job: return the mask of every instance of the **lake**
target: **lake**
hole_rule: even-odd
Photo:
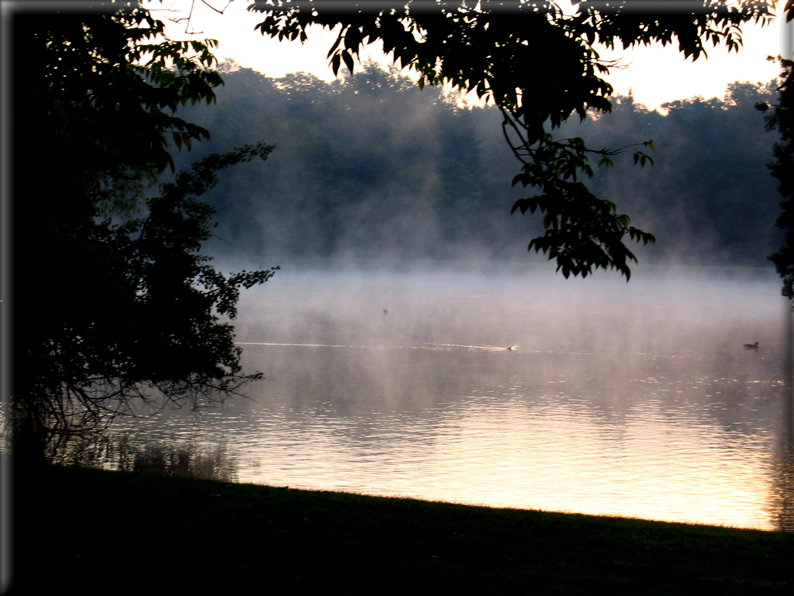
[[[266,378],[246,388],[248,397],[200,413],[167,412],[142,426],[140,437],[224,445],[242,482],[513,507],[772,529],[793,529],[794,470],[790,424],[785,423],[784,308],[778,277],[770,270],[640,268],[628,284],[614,273],[598,273],[594,279],[564,279],[547,268],[462,262],[421,266],[374,264],[358,267],[287,267],[262,287],[242,293],[237,329],[246,371],[262,371]]]

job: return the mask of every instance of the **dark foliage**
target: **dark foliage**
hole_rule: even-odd
[[[782,294],[790,299],[794,299],[794,61],[779,58],[782,71],[778,88],[778,100],[776,105],[772,106],[772,111],[766,117],[767,128],[778,130],[781,140],[775,144],[773,152],[775,159],[769,166],[771,173],[779,182],[778,190],[783,199],[780,205],[782,212],[777,221],[777,226],[785,231],[785,243],[779,250],[769,257],[776,267],[777,271],[783,280]],[[762,102],[758,107],[764,111],[768,110],[771,105]]]
[[[335,74],[344,64],[351,72],[363,46],[378,41],[400,68],[412,67],[420,73],[419,86],[449,84],[491,99],[502,113],[506,140],[522,165],[520,174],[512,179],[538,194],[515,204],[513,209],[542,211],[546,233],[529,244],[529,248],[547,252],[564,274],[587,275],[595,268],[615,268],[628,278],[630,272],[626,261],[637,260],[624,243],[624,237],[647,244],[655,237],[629,225],[629,217],[618,213],[614,204],[593,194],[581,181],[593,175],[587,155],[601,155],[600,165],[610,165],[612,157],[628,151],[641,166],[654,161],[644,148],[653,148],[652,142],[643,142],[639,150],[627,145],[611,149],[591,149],[581,138],[557,139],[549,133],[575,115],[584,120],[590,111],[609,113],[613,88],[602,78],[614,64],[600,58],[595,44],[631,46],[676,43],[682,55],[695,59],[706,53],[706,42],[737,50],[741,44],[740,26],[750,21],[768,23],[773,17],[773,0],[736,3],[726,0],[659,3],[650,12],[643,0],[585,0],[575,3],[578,12],[568,16],[551,0],[483,0],[479,2],[350,2],[342,12],[337,2],[286,0],[255,1],[252,8],[265,16],[257,27],[265,36],[306,40],[308,26],[319,25],[330,30],[339,27],[337,39],[327,54]]]
[[[420,90],[405,77],[366,64],[352,75],[327,83],[305,74],[271,79],[245,68],[227,74],[216,106],[186,107],[185,114],[213,132],[213,140],[193,150],[200,154],[243,142],[250,135],[268,135],[280,148],[266,162],[238,168],[234,177],[227,177],[206,197],[218,210],[219,228],[211,249],[232,259],[244,254],[302,257],[524,259],[526,231],[543,237],[542,222],[509,217],[511,203],[523,197],[523,189],[509,187],[514,170],[511,153],[500,133],[501,113],[494,107],[463,109],[446,100],[436,87]],[[585,139],[587,145],[601,147],[656,139],[655,167],[642,169],[617,159],[612,167],[595,168],[600,155],[592,158],[593,177],[587,186],[595,196],[608,197],[634,215],[631,225],[652,230],[659,242],[637,254],[645,263],[671,260],[693,264],[762,266],[779,243],[773,224],[778,214],[774,182],[764,165],[775,138],[764,130],[755,103],[773,98],[773,89],[763,84],[731,83],[723,99],[690,98],[666,105],[667,116],[647,109],[629,97],[616,97],[613,111],[599,118],[564,124],[561,134]]]
[[[172,161],[168,148],[169,139],[179,147],[209,137],[206,129],[173,116],[175,110],[186,103],[211,102],[221,79],[213,69],[212,43],[157,41],[163,25],[134,5],[108,11],[53,16],[19,13],[14,16],[14,205],[15,365],[13,416],[17,453],[39,455],[50,437],[95,431],[119,413],[129,413],[136,402],[157,398],[196,405],[222,398],[256,376],[242,375],[232,327],[218,317],[233,318],[239,289],[266,281],[273,271],[243,272],[226,277],[213,269],[199,249],[211,235],[213,208],[195,198],[218,183],[216,171],[239,162],[266,158],[273,147],[260,144],[205,158],[144,201],[144,191]]]

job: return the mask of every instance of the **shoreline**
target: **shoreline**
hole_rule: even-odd
[[[719,588],[721,594],[759,593],[788,594],[794,586],[794,534],[615,517],[494,508],[408,499],[293,489],[80,468],[48,467],[17,470],[15,487],[15,573],[12,579],[13,593],[40,593],[76,584],[82,593],[207,592],[239,593],[262,589],[286,589],[300,593],[339,587],[345,593],[404,593],[409,590],[451,589],[553,594],[702,592],[706,588]]]

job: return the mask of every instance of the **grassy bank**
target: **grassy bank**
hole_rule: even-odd
[[[19,470],[15,485],[16,593],[43,594],[76,590],[81,594],[147,594],[356,593],[373,594],[447,592],[454,590],[466,593],[609,594],[789,594],[794,593],[794,535],[756,531],[576,515],[485,508],[334,493],[315,492],[198,480],[73,468],[45,468],[37,471]]]

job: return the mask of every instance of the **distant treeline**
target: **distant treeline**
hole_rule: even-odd
[[[282,257],[452,258],[525,259],[528,240],[543,232],[539,216],[509,214],[515,200],[529,195],[529,190],[510,185],[520,166],[503,139],[500,114],[495,107],[460,109],[435,88],[419,89],[412,80],[370,63],[351,76],[327,83],[303,72],[276,80],[242,67],[227,74],[216,105],[186,107],[184,117],[209,129],[213,140],[177,157],[181,167],[208,153],[228,150],[236,145],[263,140],[277,146],[267,162],[237,166],[207,198],[217,209],[219,224],[211,251],[222,258],[242,255],[268,261]],[[583,136],[593,148],[616,148],[653,138],[655,166],[639,169],[628,155],[616,157],[614,168],[600,168],[590,183],[596,194],[617,203],[619,212],[630,214],[633,224],[656,235],[657,245],[637,251],[647,263],[673,259],[698,264],[769,265],[766,259],[783,240],[774,225],[779,209],[776,183],[767,170],[776,133],[765,132],[762,114],[753,108],[756,102],[775,99],[772,85],[733,83],[722,100],[697,98],[665,104],[667,115],[648,110],[630,97],[617,97],[613,112],[595,120],[571,121],[557,136]]]

